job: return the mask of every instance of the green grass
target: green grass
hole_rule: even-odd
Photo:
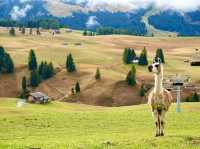
[[[199,134],[200,126],[200,103],[192,103],[182,104],[182,113],[175,113],[175,105],[173,105],[167,115],[166,136],[159,138],[154,138],[154,125],[148,105],[113,108],[97,107],[78,104],[73,104],[54,102],[48,105],[27,105],[21,108],[16,108],[16,99],[0,99],[0,149],[27,149],[31,148],[52,149],[103,149],[101,148],[110,149],[131,149],[135,148],[142,149],[155,149],[153,148],[162,149],[196,149],[200,148],[200,132]]]

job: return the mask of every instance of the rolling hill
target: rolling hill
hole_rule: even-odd
[[[161,47],[164,49],[166,62],[165,69],[165,75],[169,75],[177,73],[191,75],[193,83],[199,86],[199,67],[191,67],[189,63],[184,62],[185,59],[190,59],[196,48],[200,48],[199,45],[200,39],[197,37],[152,37],[129,36],[123,35],[97,36],[83,36],[81,31],[66,32],[63,28],[60,34],[53,36],[50,30],[41,30],[41,36],[31,35],[28,34],[28,28],[25,35],[23,35],[16,29],[16,37],[9,36],[7,28],[1,28],[0,33],[0,45],[4,47],[11,56],[14,61],[15,67],[15,73],[11,75],[2,74],[0,78],[0,97],[18,97],[20,93],[22,76],[26,76],[29,80],[30,74],[27,68],[28,54],[30,49],[34,49],[38,60],[38,65],[42,61],[52,62],[57,71],[56,75],[52,78],[41,83],[39,87],[32,91],[42,91],[54,99],[60,100],[71,91],[77,81],[80,82],[82,92],[80,96],[76,98],[67,100],[69,102],[78,102],[95,105],[110,106],[117,106],[139,104],[144,103],[147,101],[140,97],[139,93],[141,82],[145,79],[146,83],[152,86],[153,80],[153,76],[148,73],[147,67],[137,66],[137,75],[138,85],[134,88],[127,86],[124,82],[126,76],[132,65],[123,65],[122,58],[123,49],[127,47],[131,47],[135,49],[138,56],[145,45],[147,47],[149,62],[151,62],[155,54],[155,50]],[[65,69],[66,57],[67,53],[72,53],[77,67],[77,72],[72,74],[68,74]],[[102,81],[96,82],[94,77],[97,67],[99,67],[102,75]],[[184,100],[188,93],[182,95]],[[76,45],[76,43],[81,43],[81,45]],[[33,31],[35,34],[35,29]]]

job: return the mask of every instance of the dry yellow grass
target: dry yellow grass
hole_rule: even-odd
[[[44,30],[41,36],[32,35],[28,35],[28,28],[27,31],[27,35],[21,35],[17,30],[17,36],[13,37],[9,36],[8,29],[4,28],[0,28],[0,43],[11,55],[17,67],[27,64],[29,50],[34,49],[36,53],[39,62],[42,60],[52,61],[56,67],[65,66],[66,57],[67,53],[71,52],[77,64],[78,70],[81,72],[86,72],[90,74],[91,77],[95,72],[97,67],[101,67],[102,76],[109,78],[112,80],[123,80],[125,77],[130,67],[129,65],[125,66],[122,62],[122,55],[124,47],[131,47],[135,49],[138,56],[145,45],[148,51],[149,60],[151,61],[155,54],[155,50],[158,48],[164,48],[165,56],[167,64],[165,66],[165,74],[173,74],[178,73],[183,74],[187,74],[192,76],[193,81],[199,81],[200,67],[191,67],[188,63],[184,63],[184,59],[189,59],[192,54],[194,53],[194,49],[200,48],[200,37],[140,37],[136,36],[116,35],[104,36],[86,37],[81,35],[83,34],[79,31],[75,31],[71,33],[68,33],[63,29],[61,34],[53,36],[50,31]],[[138,78],[153,78],[148,72],[146,67],[137,66],[137,74]],[[20,79],[16,81],[20,87]],[[76,43],[81,43],[81,46],[77,46]],[[23,73],[22,73],[17,77],[20,78]]]

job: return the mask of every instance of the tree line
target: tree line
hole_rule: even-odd
[[[21,27],[30,28],[36,28],[51,29],[56,29],[68,27],[66,25],[62,25],[57,19],[46,19],[32,20],[25,22],[21,22],[13,20],[7,19],[1,19],[0,22],[0,26],[5,27],[19,27],[23,28]]]
[[[125,48],[123,53],[123,57],[122,57],[124,64],[129,64],[133,63],[133,60],[138,60],[138,65],[144,66],[148,65],[149,61],[148,63],[148,59],[147,50],[145,46],[144,48],[140,54],[139,56],[139,58],[136,54],[135,50],[132,48]],[[156,57],[159,57],[160,58],[162,63],[164,64],[165,63],[165,59],[163,51],[161,48],[158,48],[156,51]]]
[[[11,27],[9,31],[9,34],[12,36],[16,36],[16,32],[14,27]],[[21,34],[25,35],[27,30],[25,27],[19,27],[19,32],[21,32]],[[40,28],[36,28],[35,30],[36,34],[37,35],[41,35]],[[33,28],[29,28],[29,30],[28,34],[31,35],[33,34]]]

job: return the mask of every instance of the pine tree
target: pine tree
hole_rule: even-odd
[[[30,81],[30,85],[33,87],[37,87],[38,86],[40,82],[40,78],[39,74],[37,70],[32,70],[31,72]]]
[[[40,30],[41,29],[37,28],[36,33],[37,35],[41,35]]]
[[[140,92],[140,96],[143,97],[145,96],[145,89],[143,83],[141,86]]]
[[[126,64],[128,64],[128,49],[126,48],[124,49],[123,58],[123,62]]]
[[[87,36],[87,30],[84,30],[83,35],[83,36]]]
[[[4,58],[5,52],[4,48],[1,46],[0,47],[0,73],[2,71]]]
[[[19,32],[23,31],[22,30],[22,26],[20,24],[19,28]]]
[[[193,102],[200,102],[200,98],[198,94],[196,93],[198,92],[194,92],[191,97],[190,101]]]
[[[160,58],[162,63],[165,63],[165,60],[163,51],[160,47],[159,49],[157,49],[156,53],[156,57]]]
[[[22,89],[20,97],[24,99],[26,99],[29,93],[29,92],[27,88],[27,83],[25,75],[22,80],[22,84],[20,85],[22,85]]]
[[[144,48],[140,55],[139,61],[139,65],[148,65],[147,52],[146,48]]]
[[[53,77],[55,73],[54,70],[53,64],[54,63],[50,62],[48,68],[49,66],[49,74],[50,72],[49,76],[52,77]]]
[[[39,66],[38,70],[40,77],[42,74],[43,69],[44,65],[44,62],[42,61]]]
[[[74,63],[73,58],[71,54],[71,53],[67,56],[66,67],[66,68],[68,72],[72,72],[76,71],[76,67]]]
[[[37,63],[36,56],[34,50],[30,50],[29,55],[28,62],[28,66],[29,70],[33,70],[37,69]]]
[[[123,57],[123,61],[125,64],[129,64],[132,63],[132,62],[135,58],[136,57],[136,53],[135,53],[134,49],[130,48],[125,48],[124,50]]]
[[[39,66],[39,70],[38,68],[39,76],[40,74],[41,78],[45,80],[50,78],[54,76],[55,72],[54,73],[54,68],[52,63],[51,61],[48,65],[46,61],[44,63],[43,60]]]
[[[80,93],[81,89],[80,91],[80,86],[78,81],[75,86],[76,93]]]
[[[29,35],[32,35],[32,28],[30,28],[29,31]]]
[[[14,64],[12,59],[8,53],[6,53],[3,47],[0,47],[0,72],[7,73],[13,73],[14,71]]]
[[[126,76],[126,80],[128,84],[128,85],[133,86],[137,85],[136,84],[136,69],[134,64],[132,67],[132,68],[128,73],[127,78]]]
[[[134,49],[131,49],[132,56],[132,60],[134,60],[136,57],[137,56]]]
[[[25,75],[22,80],[22,89],[23,91],[27,90],[27,83]]]
[[[16,35],[15,30],[14,26],[13,28],[12,26],[10,30],[9,29],[9,33],[11,36],[15,36]]]
[[[22,30],[22,34],[25,35],[26,31],[25,27],[23,27]]]
[[[43,80],[46,80],[47,78],[47,70],[48,72],[47,68],[48,70],[47,66],[48,68],[46,60],[43,64],[42,71],[41,72],[41,76]]]
[[[98,67],[96,71],[95,78],[96,80],[100,80],[101,79],[101,75],[100,70]]]
[[[5,53],[3,62],[3,66],[4,72],[9,73],[13,73],[14,71],[14,64],[9,54]]]

